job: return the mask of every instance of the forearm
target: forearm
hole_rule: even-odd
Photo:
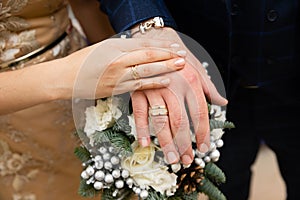
[[[66,82],[62,82],[59,80],[63,70],[67,70],[61,66],[63,65],[62,59],[52,61],[39,64],[19,70],[0,73],[0,114],[4,114],[14,112],[20,110],[39,104],[47,102],[54,100],[66,98],[71,96],[72,89],[66,89],[70,83]]]

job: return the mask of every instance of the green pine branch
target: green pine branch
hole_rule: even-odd
[[[109,187],[111,188],[107,188],[103,189],[102,195],[101,196],[101,200],[130,200],[134,193],[133,193],[131,189],[127,188],[127,187],[120,190],[118,192],[116,196],[113,196],[113,194],[116,189],[115,187]]]
[[[211,181],[217,184],[225,183],[226,182],[226,178],[224,173],[215,163],[211,162],[210,162],[208,163],[207,163],[204,169],[205,173],[205,176]]]
[[[94,185],[90,185],[86,184],[86,180],[82,179],[81,179],[78,191],[78,194],[83,197],[92,198],[97,196],[97,195],[101,192],[97,190],[92,186]]]
[[[94,141],[98,144],[105,143],[110,143],[120,154],[124,156],[128,156],[132,155],[133,152],[131,147],[131,143],[128,137],[123,134],[124,133],[118,132],[114,132],[113,129],[108,129],[100,132],[96,132],[93,137]]]
[[[79,160],[81,160],[82,163],[87,162],[89,159],[90,161],[90,152],[85,148],[81,146],[80,147],[76,147],[74,151],[74,153]]]
[[[203,193],[208,196],[210,200],[226,200],[226,197],[224,195],[209,179],[205,178],[206,179],[203,179],[197,187],[197,190]]]
[[[235,128],[235,126],[232,122],[224,121],[217,120],[213,119],[210,119],[210,130],[217,129],[228,129]]]
[[[148,192],[149,193],[147,198],[145,199],[148,200],[165,200],[167,199],[165,195],[161,195],[161,194],[153,190],[149,189]]]
[[[193,192],[189,194],[183,194],[182,199],[185,200],[197,200],[198,198],[198,193],[197,192]]]

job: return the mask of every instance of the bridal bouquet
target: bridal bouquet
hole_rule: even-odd
[[[151,137],[151,144],[147,147],[140,147],[137,141],[134,119],[129,104],[126,104],[122,95],[102,99],[98,99],[95,105],[85,108],[85,125],[81,130],[77,130],[77,134],[86,138],[82,145],[75,149],[75,154],[82,162],[83,170],[81,174],[81,179],[78,193],[84,197],[93,197],[101,194],[102,200],[119,199],[131,199],[136,195],[139,199],[154,200],[196,200],[200,193],[207,195],[210,200],[225,200],[226,198],[218,188],[218,185],[226,181],[225,174],[216,164],[220,156],[219,148],[223,146],[222,136],[226,128],[230,129],[234,127],[233,123],[226,121],[225,116],[225,112],[219,106],[208,104],[210,123],[210,133],[211,145],[207,153],[201,153],[196,150],[195,136],[191,130],[191,135],[195,156],[193,163],[188,166],[182,165],[181,163],[169,164],[166,162],[158,140],[153,133]]]

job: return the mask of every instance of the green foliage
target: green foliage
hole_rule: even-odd
[[[83,163],[89,160],[90,158],[90,152],[85,148],[81,146],[80,147],[76,147],[74,151],[74,153],[81,162],[83,162]]]
[[[113,127],[113,131],[118,132],[125,132],[126,134],[130,134],[131,132],[131,126],[129,124],[127,116],[126,117],[122,117],[117,121]]]
[[[193,192],[189,194],[183,194],[182,197],[183,200],[197,200],[198,198],[198,193],[197,192]]]
[[[226,182],[226,178],[224,173],[215,163],[211,162],[210,162],[206,164],[205,169],[205,175],[208,179],[217,184],[225,183]]]
[[[198,185],[197,190],[205,194],[209,197],[210,200],[226,200],[226,198],[222,192],[207,178],[206,178],[200,182],[202,183]]]
[[[210,130],[217,129],[230,129],[235,127],[233,123],[231,122],[226,121],[224,122],[219,120],[211,119],[210,120]]]
[[[95,189],[94,189],[93,185],[90,185],[86,184],[86,180],[82,179],[81,179],[78,191],[78,194],[83,197],[91,198],[96,197],[99,193],[101,191],[99,191]]]
[[[179,195],[175,195],[167,198],[169,199],[167,200],[182,200],[182,197]]]
[[[131,200],[133,195],[133,194],[132,190],[128,188],[124,188],[120,190],[119,191],[116,196],[113,196],[113,194],[116,189],[116,188],[112,186],[112,187],[104,189],[103,190],[101,197],[101,200],[116,200],[114,199],[123,200]]]
[[[131,147],[131,143],[128,137],[123,134],[119,132],[114,132],[112,128],[100,132],[96,132],[94,135],[94,141],[99,144],[104,143],[110,143],[113,147],[117,148],[116,149],[120,154],[124,156],[128,156],[132,155],[133,152]]]
[[[168,198],[166,197],[163,195],[162,195],[159,193],[151,189],[148,190],[149,193],[148,198],[147,196],[146,200],[165,200]]]

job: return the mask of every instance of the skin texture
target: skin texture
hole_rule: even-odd
[[[153,76],[183,69],[185,63],[184,59],[177,54],[178,48],[173,48],[170,42],[147,39],[125,39],[115,38],[104,40],[104,41],[80,50],[66,57],[59,59],[30,66],[19,70],[0,73],[0,114],[5,114],[13,112],[39,104],[60,99],[68,99],[79,96],[82,98],[100,98],[135,90],[166,87],[170,83],[170,79],[163,75],[159,77]],[[133,73],[131,67],[137,65],[136,70],[140,77],[139,79],[134,79]],[[183,62],[177,62],[178,60]]]
[[[178,35],[173,29],[165,27],[166,28],[152,29],[143,35],[137,32],[133,37],[162,39],[165,38],[183,46],[185,51],[179,52],[186,55],[186,64],[184,69],[177,73],[168,75],[171,80],[170,85],[166,88],[143,91],[137,91],[132,94],[133,109],[134,113],[138,136],[141,145],[145,146],[149,145],[150,139],[148,117],[148,107],[159,106],[166,106],[169,112],[168,116],[156,116],[152,117],[152,122],[161,146],[169,163],[175,163],[179,161],[187,165],[193,161],[194,156],[192,150],[190,134],[190,125],[189,121],[192,121],[193,129],[195,133],[198,150],[203,153],[207,151],[210,145],[209,136],[209,127],[208,110],[206,101],[209,100],[211,103],[222,106],[227,104],[227,100],[220,95],[206,73],[200,62],[185,46]],[[136,27],[133,27],[134,31],[136,31]]]

